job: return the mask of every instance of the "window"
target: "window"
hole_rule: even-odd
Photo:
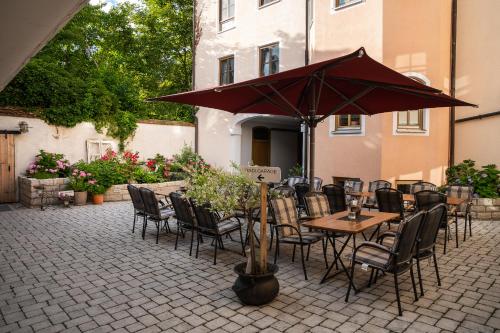
[[[230,57],[226,57],[219,60],[219,84],[222,85],[234,83],[234,56],[228,56]]]
[[[343,8],[359,3],[363,2],[365,0],[333,0],[334,2],[334,9],[339,9]]]
[[[260,48],[260,76],[265,76],[279,72],[279,44],[274,44],[268,45]]]
[[[270,4],[275,3],[273,2],[277,2],[280,0],[259,0],[259,5],[260,7]]]
[[[424,120],[424,109],[419,109],[417,110],[413,110],[401,111],[397,112],[396,127],[396,131],[402,133],[406,133],[404,132],[410,133],[421,132],[425,131]],[[412,79],[416,81],[425,85],[426,84],[423,80],[412,76],[408,76]]]
[[[360,130],[361,128],[361,116],[359,115],[339,115],[335,116],[336,119],[335,130],[350,129],[356,129]]]
[[[219,0],[219,30],[221,31],[229,29],[233,27],[234,25],[235,4],[235,0]]]
[[[87,148],[87,162],[91,162],[91,161],[99,159],[105,154],[108,149],[113,149],[114,145],[112,141],[90,140],[86,140]]]

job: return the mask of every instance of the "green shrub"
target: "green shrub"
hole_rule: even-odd
[[[40,150],[39,154],[35,155],[35,161],[31,162],[28,166],[26,173],[28,177],[39,179],[46,179],[62,177],[67,177],[70,173],[70,163],[65,159],[63,154],[45,152],[44,150]]]
[[[297,164],[290,169],[289,169],[288,173],[288,177],[301,176],[302,176],[303,172],[303,167],[299,164],[297,162]]]
[[[158,183],[166,181],[160,173],[153,171],[148,170],[141,168],[137,168],[134,172],[133,177],[136,182],[140,184],[153,183]]]
[[[499,179],[500,172],[494,164],[490,164],[482,167],[480,170],[476,168],[475,161],[468,159],[459,164],[452,166],[446,170],[447,184],[455,184],[459,185],[472,186],[474,187],[474,191],[479,197],[486,198],[497,198],[499,195],[500,177]]]

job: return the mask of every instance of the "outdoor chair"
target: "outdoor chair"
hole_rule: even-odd
[[[446,206],[447,199],[446,195],[435,191],[426,190],[415,193],[415,199],[416,211],[427,211],[440,204],[445,204]],[[441,223],[440,228],[445,230],[444,251],[443,253],[446,254],[448,240],[451,233],[450,226],[453,223],[455,223],[455,230],[456,246],[458,249],[458,225],[456,219],[449,219],[446,213],[442,219]]]
[[[299,176],[292,176],[287,179],[286,184],[287,185],[290,187],[295,187],[293,186],[299,183],[304,183],[307,181],[305,177]]]
[[[314,177],[313,184],[313,190],[316,191],[321,191],[322,183],[323,183],[323,179],[319,177]]]
[[[309,184],[307,183],[298,183],[294,185],[297,201],[297,206],[299,217],[305,210],[305,194],[310,191],[309,190]]]
[[[375,193],[376,190],[383,188],[389,188],[391,187],[391,183],[387,181],[383,180],[377,180],[375,181],[371,181],[369,184],[368,191],[371,193]],[[369,210],[378,208],[377,204],[376,197],[377,196],[373,195],[369,197],[368,197],[366,201],[363,206],[364,207],[369,209]]]
[[[441,285],[435,249],[436,241],[442,219],[446,214],[447,206],[441,203],[435,206],[426,212],[424,219],[423,219],[419,233],[417,237],[416,248],[414,254],[414,258],[416,261],[421,296],[424,296],[422,277],[420,265],[421,260],[433,257],[435,272],[439,287]],[[393,246],[397,234],[393,232],[384,232],[379,238],[379,242],[384,245],[389,247]]]
[[[414,294],[415,302],[418,298],[413,270],[413,257],[416,241],[425,213],[421,212],[414,215],[399,225],[399,229],[395,236],[394,242],[392,246],[387,246],[374,242],[364,242],[356,247],[352,255],[352,262],[350,276],[350,281],[345,300],[347,303],[352,286],[354,283],[354,276],[356,264],[371,268],[371,272],[368,284],[370,288],[375,272],[375,280],[380,270],[382,273],[392,273],[394,281],[399,316],[402,316],[402,309],[400,299],[398,276],[409,270]]]
[[[363,190],[364,182],[361,180],[354,180],[350,179],[352,180],[346,180],[344,183],[344,187],[346,194],[346,201],[350,203],[352,196],[348,194],[350,193],[357,192],[362,192]]]
[[[458,224],[458,218],[464,218],[464,241],[466,241],[467,229],[467,223],[469,226],[469,232],[470,238],[472,235],[472,218],[471,213],[472,201],[474,189],[472,186],[455,185],[451,185],[446,188],[446,193],[448,197],[459,198],[466,198],[467,201],[458,206],[454,206],[450,208],[448,212],[448,216],[455,218],[456,223]]]
[[[343,187],[336,185],[331,184],[327,184],[322,187],[322,191],[326,196],[328,200],[330,212],[332,214],[342,211],[346,211],[347,209],[345,191]]]
[[[299,246],[301,253],[301,258],[305,280],[307,280],[307,274],[305,264],[304,252],[303,247],[308,246],[307,260],[309,257],[310,246],[315,243],[321,241],[323,246],[323,252],[325,263],[328,264],[327,262],[324,239],[325,235],[320,232],[306,232],[301,230],[300,223],[305,220],[309,220],[309,218],[299,218],[294,198],[289,197],[270,199],[271,214],[274,220],[273,228],[276,229],[276,241],[274,261],[275,265],[279,254],[279,244],[289,244],[293,245],[292,263],[295,258],[296,247]]]
[[[437,191],[437,185],[434,184],[429,182],[420,181],[410,185],[410,194],[414,194],[420,191],[426,190]]]
[[[405,220],[405,216],[404,205],[402,192],[392,188],[383,188],[375,190],[375,194],[379,211],[381,212],[396,213],[400,216],[388,222],[388,226],[390,230],[390,223],[399,223]]]
[[[160,228],[162,221],[167,230],[169,230],[168,223],[168,219],[176,213],[174,211],[169,204],[162,207],[156,196],[155,192],[149,189],[145,188],[139,188],[140,192],[144,205],[145,218],[143,224],[142,237],[144,240],[148,220],[155,222],[157,230],[156,239],[156,244],[158,244]]]
[[[196,222],[194,217],[193,212],[188,199],[184,197],[182,193],[176,192],[172,192],[169,196],[175,213],[174,217],[175,217],[177,222],[177,226],[176,239],[174,249],[177,250],[178,241],[180,232],[184,237],[184,232],[191,231],[191,237],[189,255],[192,256],[192,251],[194,235],[196,231]]]
[[[212,212],[209,205],[197,205],[195,202],[191,201],[191,205],[193,208],[196,219],[197,227],[197,237],[196,258],[198,258],[199,248],[200,243],[204,237],[211,238],[213,239],[214,253],[214,259],[213,264],[215,265],[217,261],[217,248],[224,250],[223,236],[230,235],[232,232],[239,231],[242,251],[242,255],[244,255],[244,244],[240,219],[233,215],[221,218],[216,212]]]
[[[142,217],[143,221],[145,218],[144,207],[144,205],[140,191],[137,187],[130,184],[127,184],[127,189],[131,198],[134,210],[133,226],[132,230],[133,234],[135,232],[135,228],[136,222],[138,217]],[[144,221],[143,222],[144,225]]]

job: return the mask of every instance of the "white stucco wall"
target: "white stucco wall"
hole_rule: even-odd
[[[305,35],[305,0],[281,0],[271,5],[259,8],[258,1],[236,1],[235,14],[235,28],[222,32],[218,32],[218,0],[199,0],[197,10],[200,17],[200,24],[202,29],[200,41],[196,49],[195,70],[196,77],[195,88],[199,89],[217,86],[219,78],[219,58],[233,54],[235,59],[235,82],[256,78],[259,74],[259,47],[270,43],[279,42],[280,50],[280,71],[298,67],[304,65]],[[231,161],[240,161],[241,137],[241,127],[238,118],[229,113],[213,109],[201,108],[197,114],[199,122],[199,151],[211,164],[223,167],[228,167]]]
[[[25,173],[26,168],[40,149],[55,153],[62,153],[72,163],[81,160],[87,160],[87,152],[86,139],[113,141],[115,150],[118,145],[118,141],[96,132],[92,123],[82,123],[72,128],[56,127],[50,125],[39,119],[4,116],[0,116],[0,129],[11,130],[18,129],[19,121],[26,121],[29,125],[29,133],[15,135],[15,177]],[[130,141],[126,149],[139,152],[141,159],[146,159],[160,153],[168,157],[180,151],[184,144],[194,146],[194,126],[177,126],[139,123],[135,136]]]

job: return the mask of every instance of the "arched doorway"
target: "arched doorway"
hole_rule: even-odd
[[[269,128],[262,126],[257,126],[252,129],[252,160],[253,164],[263,166],[270,166],[271,152],[271,132]]]

